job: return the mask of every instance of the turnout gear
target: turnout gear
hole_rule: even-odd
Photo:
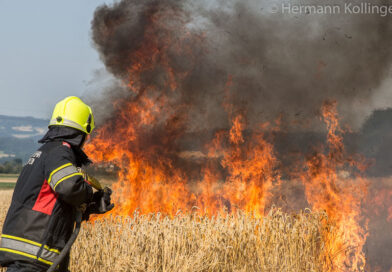
[[[30,159],[24,167],[18,179],[15,189],[10,208],[4,223],[0,244],[0,265],[5,266],[16,261],[26,261],[32,263],[45,270],[50,266],[59,255],[72,233],[75,220],[74,210],[82,204],[91,202],[93,195],[93,191],[90,185],[83,179],[83,174],[78,171],[74,152],[68,143],[59,141],[45,143]]]
[[[4,223],[0,243],[0,266],[9,267],[11,271],[47,271],[45,270],[64,272],[68,271],[69,255],[69,250],[76,238],[79,230],[82,217],[80,207],[90,207],[89,213],[108,211],[114,207],[110,203],[110,190],[105,193],[105,189],[97,188],[102,191],[99,201],[104,204],[103,208],[96,203],[98,194],[93,194],[92,186],[86,181],[80,167],[91,162],[82,150],[83,145],[87,136],[94,128],[94,118],[90,107],[85,104],[77,97],[68,97],[56,104],[47,134],[38,142],[44,144],[30,158],[23,168],[16,184],[11,204]],[[97,209],[90,208],[98,205]]]
[[[51,120],[50,119],[49,127],[54,126],[64,126],[73,128],[83,132],[87,134],[90,134],[94,128],[94,119],[91,108],[87,105],[79,98],[74,96],[70,96],[57,103],[54,109]]]
[[[36,272],[37,270],[37,268],[33,265],[27,262],[17,261],[8,267],[7,272]]]

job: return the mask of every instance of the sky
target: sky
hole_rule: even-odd
[[[65,1],[55,0],[0,0],[0,115],[27,116],[49,119],[53,108],[56,102],[69,95],[83,96],[94,77],[94,72],[104,69],[97,53],[92,44],[90,24],[95,10],[98,6],[104,3],[111,4],[114,0],[69,0]]]

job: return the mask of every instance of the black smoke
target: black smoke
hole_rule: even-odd
[[[282,1],[199,1],[153,0],[143,1],[129,0],[99,7],[96,11],[92,23],[92,38],[108,71],[121,80],[128,81],[130,76],[128,68],[134,64],[132,54],[143,46],[148,46],[146,35],[153,17],[169,13],[154,30],[158,38],[158,46],[165,48],[166,44],[162,37],[166,35],[178,40],[188,30],[193,38],[180,42],[179,46],[189,48],[192,53],[187,55],[172,48],[168,50],[168,60],[175,73],[187,72],[187,77],[180,80],[181,98],[175,102],[189,104],[192,114],[187,129],[221,127],[227,125],[227,115],[222,105],[228,95],[224,90],[229,75],[234,79],[230,89],[229,102],[237,108],[246,108],[250,125],[277,118],[281,113],[289,123],[314,126],[314,119],[323,101],[327,99],[337,100],[342,118],[354,128],[358,128],[383,98],[380,86],[388,74],[391,60],[391,16],[383,17],[378,14],[344,14],[343,2],[305,1],[300,3],[310,5],[341,5],[343,11],[339,14],[304,14],[270,13],[272,3],[281,8]],[[162,69],[157,68],[143,74],[142,85],[154,84],[159,85],[161,93],[167,91],[162,79],[165,75]],[[372,3],[381,5],[384,1],[376,1]],[[198,41],[193,41],[194,37],[201,37]],[[291,5],[299,4],[292,0]],[[366,1],[354,1],[358,4]]]

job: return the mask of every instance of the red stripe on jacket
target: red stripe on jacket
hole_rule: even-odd
[[[42,186],[39,194],[34,206],[32,210],[44,213],[50,215],[51,215],[55,204],[57,200],[57,194],[52,190],[47,181],[48,180],[45,180]]]

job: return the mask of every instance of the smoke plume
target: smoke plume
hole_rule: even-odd
[[[111,6],[104,5],[97,9],[92,24],[92,34],[93,40],[108,71],[121,81],[128,82],[133,76],[129,68],[135,65],[134,53],[144,47],[165,48],[171,43],[175,45],[165,57],[174,74],[183,76],[176,87],[181,90],[181,97],[172,98],[175,105],[186,104],[189,110],[187,130],[222,127],[226,126],[227,114],[221,103],[228,102],[238,110],[246,109],[250,124],[272,120],[282,114],[289,123],[314,124],[309,122],[317,113],[324,99],[333,99],[339,101],[341,117],[354,128],[358,128],[366,117],[378,106],[391,106],[383,99],[388,93],[381,86],[389,72],[391,57],[391,16],[383,17],[378,14],[326,14],[296,14],[270,13],[271,5],[281,6],[282,1],[199,1],[153,0],[143,1],[129,0],[116,3]],[[166,72],[157,66],[142,74],[140,90],[152,84],[161,92],[170,92],[165,80]],[[229,77],[233,80],[229,91],[224,91]],[[320,1],[306,1],[308,5],[318,5]],[[153,41],[148,36],[154,31],[157,39]],[[107,102],[114,100],[110,90]],[[152,20],[160,21],[151,28]],[[299,4],[292,0],[291,5]],[[382,4],[383,0],[373,4]]]

